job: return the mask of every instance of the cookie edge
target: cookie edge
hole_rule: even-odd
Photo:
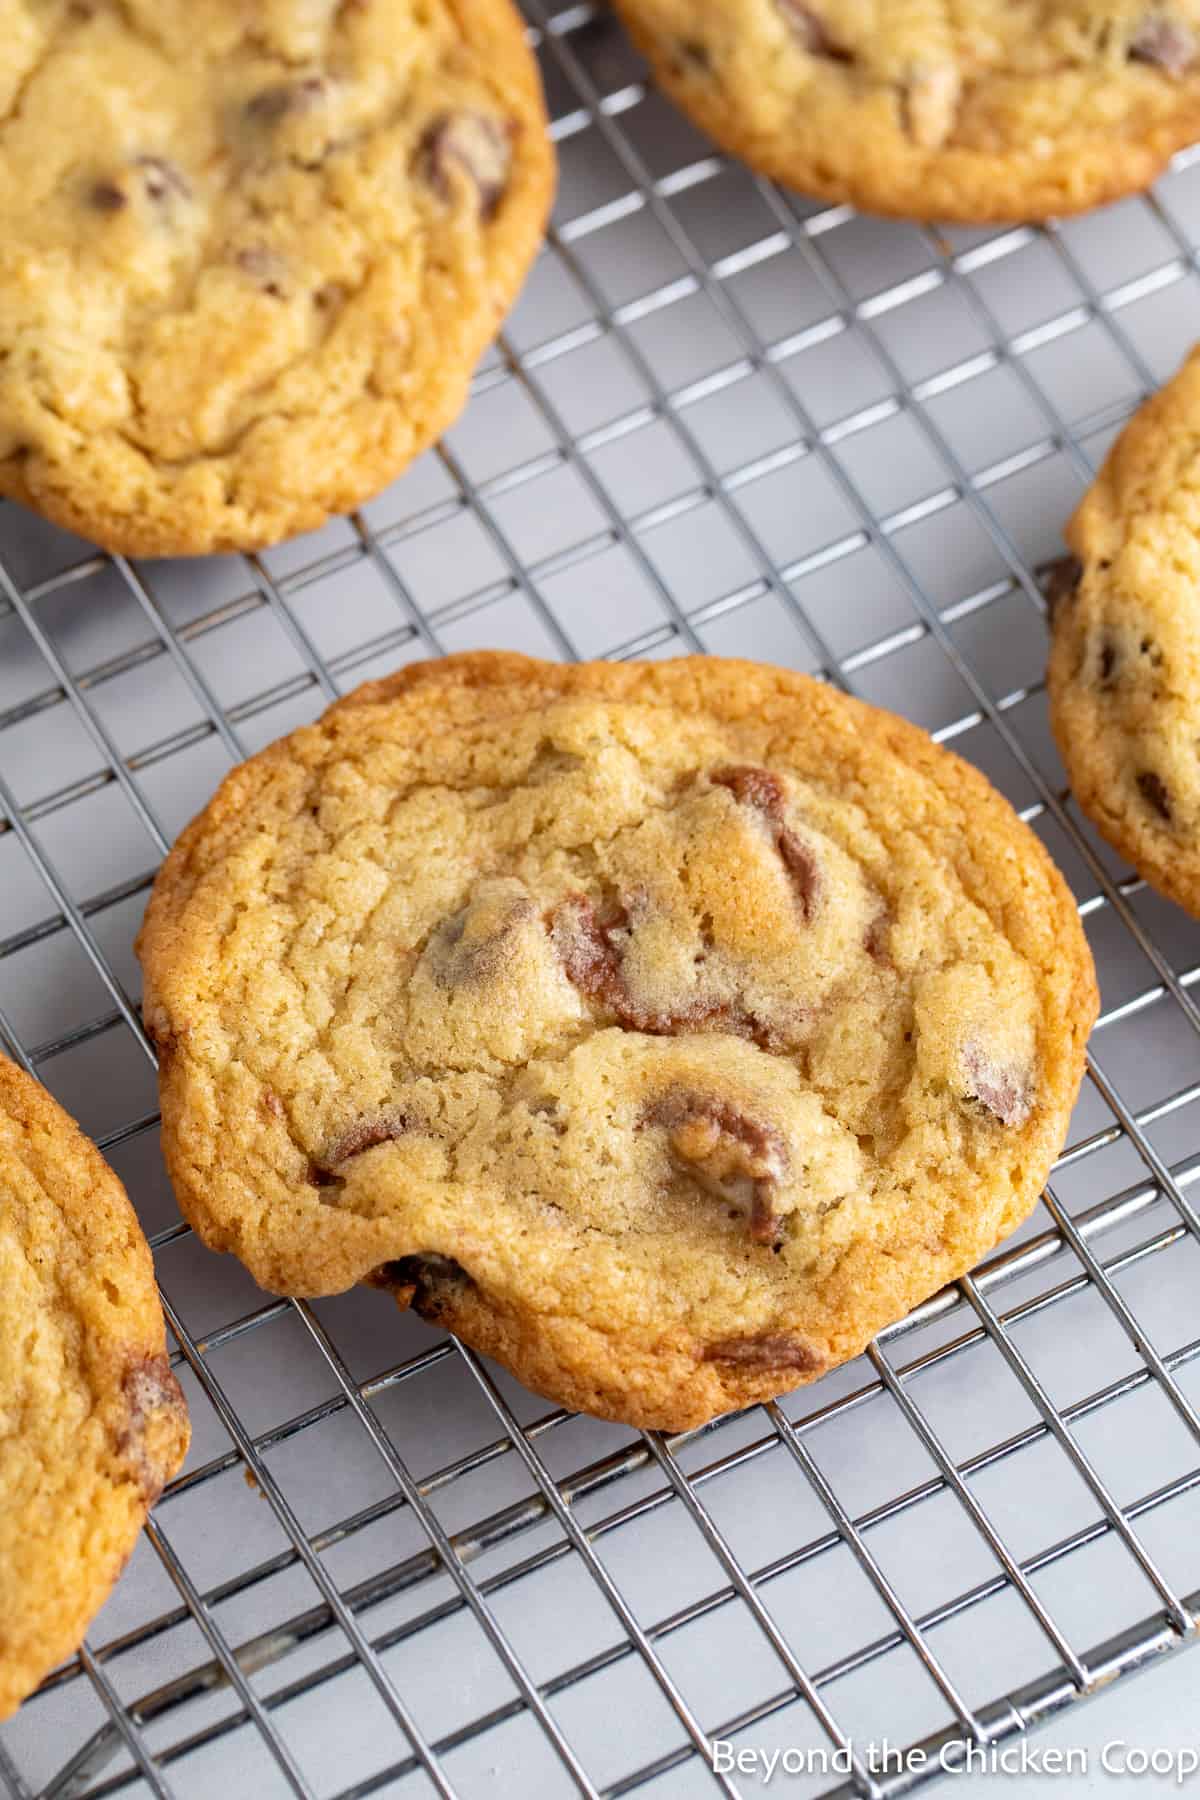
[[[156,1290],[151,1252],[122,1183],[72,1118],[35,1079],[0,1054],[0,1111],[15,1125],[30,1148],[30,1163],[54,1177],[54,1192],[67,1214],[87,1219],[100,1213],[128,1240],[131,1291],[136,1282],[136,1307],[126,1334],[103,1345],[92,1344],[103,1382],[95,1395],[96,1408],[105,1414],[114,1447],[110,1463],[98,1471],[87,1497],[94,1508],[101,1496],[116,1498],[127,1520],[107,1561],[90,1568],[62,1609],[24,1644],[20,1660],[0,1661],[0,1721],[12,1715],[52,1669],[78,1649],[90,1624],[110,1594],[132,1553],[157,1494],[183,1463],[191,1437],[184,1397],[167,1363],[165,1324]],[[162,1407],[153,1463],[149,1467],[131,1428],[133,1409],[125,1391],[129,1374],[142,1360],[154,1366],[156,1379],[171,1399]]]
[[[505,87],[520,109],[521,193],[513,195],[511,214],[493,266],[493,313],[464,322],[465,346],[459,355],[436,361],[422,388],[421,429],[401,462],[366,437],[359,458],[331,460],[321,489],[255,529],[252,519],[238,525],[241,508],[196,509],[201,516],[184,521],[174,491],[156,480],[151,491],[156,504],[133,511],[104,507],[102,479],[50,479],[78,465],[47,465],[45,481],[29,482],[24,457],[0,462],[0,497],[16,502],[110,554],[145,559],[257,552],[319,528],[369,502],[394,481],[453,424],[466,407],[476,366],[514,304],[540,249],[556,186],[557,166],[538,63],[527,41],[524,23],[512,0],[447,0],[464,39],[489,45],[494,67],[502,67]]]
[[[1195,918],[1200,918],[1200,845],[1188,856],[1177,839],[1148,812],[1141,823],[1131,811],[1117,812],[1108,803],[1108,795],[1121,785],[1120,757],[1108,754],[1102,733],[1089,728],[1094,715],[1072,672],[1071,602],[1058,606],[1050,618],[1046,681],[1051,729],[1078,805],[1107,842],[1150,885]],[[1193,418],[1200,433],[1200,349],[1193,350],[1173,376],[1138,408],[1109,449],[1096,476],[1065,527],[1064,540],[1081,565],[1080,586],[1119,548],[1128,507],[1126,492],[1142,466],[1154,467],[1164,433],[1171,435],[1174,416],[1183,411]]]
[[[1176,153],[1200,138],[1200,73],[1196,78],[1196,101],[1144,137],[1084,140],[1057,150],[1053,157],[1028,158],[1030,174],[1019,174],[1020,158],[979,153],[913,149],[899,164],[895,144],[877,148],[851,174],[825,177],[810,158],[777,155],[777,141],[769,134],[759,134],[714,91],[682,74],[662,51],[660,36],[644,17],[640,0],[614,0],[614,7],[634,45],[645,58],[662,93],[726,153],[784,187],[834,205],[848,204],[873,216],[962,225],[1023,224],[1087,212],[1148,188]],[[953,176],[947,156],[960,158],[965,169],[974,165],[970,182]],[[852,133],[853,107],[848,109],[847,125]]]
[[[772,1372],[701,1361],[695,1341],[657,1342],[651,1352],[626,1340],[615,1347],[591,1324],[499,1309],[465,1294],[445,1305],[440,1320],[479,1350],[496,1356],[537,1391],[561,1403],[623,1422],[674,1430],[690,1428],[723,1411],[788,1391],[856,1355],[875,1333],[971,1267],[1032,1211],[1063,1142],[1083,1073],[1086,1041],[1099,1006],[1094,968],[1073,897],[1045,849],[982,774],[900,717],[838,695],[808,677],[765,665],[704,657],[678,659],[666,664],[551,664],[508,652],[469,652],[409,666],[337,700],[311,732],[339,733],[368,710],[426,685],[516,689],[543,703],[564,693],[679,703],[675,690],[690,691],[694,707],[715,708],[717,688],[744,717],[760,717],[766,693],[839,711],[845,730],[880,734],[894,753],[918,764],[966,820],[981,887],[999,877],[1024,904],[1023,922],[1040,940],[1044,1015],[1061,1021],[1060,1052],[1041,1130],[1031,1142],[1029,1187],[1002,1214],[979,1214],[965,1253],[931,1258],[920,1280],[906,1279],[902,1294],[811,1349],[815,1367]],[[150,1011],[162,1006],[189,896],[205,865],[204,842],[226,822],[234,825],[259,780],[283,779],[291,739],[284,739],[231,773],[206,810],[187,828],[159,874],[138,941]],[[169,1055],[163,1073],[164,1148],[184,1213],[211,1248],[247,1254],[237,1216],[219,1221],[210,1205],[211,1187],[188,1155],[186,1080]],[[289,1284],[259,1259],[251,1271],[268,1286],[288,1292]],[[1031,905],[1027,889],[1039,885],[1044,906]],[[371,1273],[362,1267],[342,1287]],[[996,852],[989,871],[987,843]]]

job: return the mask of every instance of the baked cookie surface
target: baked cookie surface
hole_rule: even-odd
[[[801,1383],[857,1352],[878,1329],[972,1264],[1029,1211],[1062,1143],[1096,1006],[1093,969],[1072,900],[1041,846],[982,777],[909,725],[796,674],[718,659],[566,667],[484,652],[411,667],[361,690],[235,771],[173,849],[155,886],[141,937],[147,1023],[160,1047],[165,1152],[182,1208],[209,1246],[237,1253],[266,1288],[314,1295],[378,1281],[563,1404],[642,1425],[681,1428]]]
[[[811,195],[881,213],[931,220],[978,222],[1033,219],[1081,210],[1148,186],[1174,151],[1200,137],[1200,4],[1195,0],[1150,5],[1146,0],[970,0],[913,4],[887,0],[616,0],[619,10],[666,93],[723,147],[769,176]]]
[[[1047,676],[1054,732],[1079,803],[1111,844],[1152,884],[1196,916],[1200,914],[1200,358],[1195,352],[1172,380],[1140,409],[1117,440],[1066,530],[1074,558],[1061,565],[1050,593],[1052,639]]]
[[[466,401],[471,370],[515,296],[541,236],[554,176],[538,73],[511,0],[12,0],[0,49],[0,491],[114,550],[147,556],[254,548],[317,525],[378,491],[451,422]]]
[[[38,1084],[0,1057],[0,1718],[6,1717],[57,1663],[76,1649],[128,1558],[154,1499],[184,1458],[189,1436],[186,1407],[166,1355],[163,1317],[156,1292],[150,1252],[120,1182],[79,1129]]]

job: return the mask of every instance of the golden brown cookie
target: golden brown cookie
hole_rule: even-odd
[[[1050,590],[1052,642],[1047,676],[1054,732],[1079,803],[1107,839],[1147,880],[1194,915],[1200,917],[1200,355],[1194,352],[1171,382],[1140,409],[1118,439],[1066,530],[1074,556],[1058,567]]]
[[[1036,219],[1085,209],[1148,186],[1176,150],[1200,137],[1200,0],[1042,0],[1022,6],[1003,0],[898,4],[896,0],[617,0],[618,8],[665,91],[722,146],[760,171],[806,193],[873,212],[929,220],[977,222]]]
[[[311,527],[377,493],[453,420],[467,399],[470,372],[518,291],[542,232],[554,175],[537,70],[512,0],[115,0],[13,0],[0,39],[0,490],[111,549],[144,556],[255,548]]]
[[[189,1434],[184,1400],[169,1365],[150,1252],[119,1180],[78,1128],[37,1083],[0,1057],[0,1719],[5,1718],[58,1662],[75,1650],[126,1562],[153,1501],[184,1458]]]
[[[237,1253],[268,1289],[316,1295],[375,1280],[564,1404],[641,1425],[680,1428],[800,1384],[858,1352],[875,1332],[973,1263],[1029,1212],[1063,1140],[1097,1003],[1091,961],[1071,897],[1038,841],[980,775],[907,723],[784,670],[715,659],[563,666],[485,652],[412,667],[358,692],[235,771],[174,848],[157,881],[141,936],[147,1022],[160,1048],[165,1153],[182,1207],[208,1245]]]

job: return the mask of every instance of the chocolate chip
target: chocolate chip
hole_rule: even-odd
[[[1083,572],[1082,565],[1078,558],[1068,555],[1057,559],[1045,566],[1040,572],[1040,587],[1046,603],[1049,622],[1054,626],[1060,609],[1073,601],[1078,591]]]
[[[752,1369],[785,1369],[814,1374],[825,1368],[825,1359],[801,1338],[785,1333],[765,1333],[760,1335],[722,1340],[705,1346],[700,1359],[705,1362],[721,1362]]]
[[[456,191],[455,170],[467,176],[476,191],[479,213],[486,220],[494,216],[507,189],[512,161],[512,130],[493,118],[472,110],[441,116],[427,128],[418,146],[416,167],[427,184],[444,202],[451,202]]]
[[[846,63],[854,61],[852,53],[836,43],[831,37],[827,25],[820,15],[799,0],[776,0],[776,4],[801,48],[815,56]]]
[[[893,920],[891,910],[885,906],[869,924],[864,935],[864,948],[873,961],[885,966],[891,964],[889,944],[890,933]]]
[[[963,1051],[963,1065],[970,1084],[967,1097],[976,1099],[1004,1125],[1019,1125],[1024,1123],[1032,1109],[1033,1099],[1028,1078],[1020,1072],[990,1057],[982,1045],[971,1042]]]
[[[1197,41],[1194,32],[1184,23],[1163,14],[1149,14],[1141,22],[1130,41],[1128,51],[1130,60],[1149,64],[1172,76],[1180,76],[1189,69],[1196,57]]]
[[[309,1182],[316,1187],[341,1186],[344,1179],[340,1172],[346,1163],[369,1149],[397,1139],[410,1128],[410,1121],[402,1114],[386,1114],[373,1119],[363,1119],[350,1126],[329,1144],[321,1157],[310,1162]]]
[[[1119,650],[1112,640],[1106,639],[1100,646],[1098,658],[1098,674],[1100,685],[1107,688],[1110,684],[1119,660]]]
[[[628,931],[629,922],[627,910],[618,903],[612,904],[602,913],[598,913],[592,901],[585,895],[576,894],[567,897],[555,910],[551,919],[551,937],[568,980],[588,998],[614,1011],[628,1008],[628,997],[622,969],[623,951],[617,935]]]
[[[191,198],[192,190],[186,177],[176,164],[161,156],[139,155],[129,165],[134,174],[133,193],[139,187],[146,198],[160,208],[176,200],[185,200]],[[121,177],[109,176],[96,181],[89,190],[88,201],[95,210],[114,214],[127,208],[131,200],[130,176]]]
[[[140,1355],[130,1361],[123,1379],[122,1390],[127,1410],[126,1424],[118,1439],[118,1452],[131,1462],[136,1470],[143,1497],[149,1504],[158,1497],[169,1470],[163,1464],[161,1448],[172,1451],[187,1423],[187,1407],[180,1387],[165,1352],[150,1356]],[[160,1447],[153,1441],[156,1433],[166,1428],[169,1444]]]
[[[474,1287],[472,1276],[453,1258],[434,1251],[404,1256],[381,1265],[366,1278],[369,1284],[388,1290],[402,1307],[410,1307],[423,1317],[435,1320],[451,1302],[455,1293]]]
[[[782,822],[786,796],[782,780],[770,770],[750,765],[729,765],[714,770],[709,777],[712,783],[729,791],[737,803],[760,813],[772,828],[776,849],[792,881],[804,921],[810,924],[820,902],[823,884],[820,866],[814,852],[799,836]]]
[[[1172,819],[1172,808],[1169,790],[1159,775],[1153,771],[1143,771],[1137,775],[1137,787],[1149,806],[1165,823]]]
[[[466,908],[436,927],[422,956],[436,984],[443,989],[476,986],[494,979],[512,952],[514,935],[536,915],[533,903],[516,883],[483,884]]]
[[[708,47],[703,41],[696,39],[683,39],[678,42],[678,56],[680,61],[694,72],[710,73],[713,67],[712,56]]]
[[[782,1220],[774,1205],[779,1183],[789,1166],[786,1147],[780,1133],[717,1097],[675,1089],[646,1109],[639,1124],[664,1127],[673,1160],[706,1190],[748,1218],[750,1238],[757,1243],[773,1246],[779,1242]]]
[[[104,179],[93,183],[88,194],[88,203],[95,211],[103,213],[116,213],[125,209],[129,203],[128,194],[114,181]]]
[[[785,791],[781,779],[769,770],[751,765],[730,765],[713,770],[710,777],[713,784],[727,789],[738,803],[758,810],[773,821],[781,820],[785,799]]]
[[[823,884],[820,866],[812,850],[788,828],[784,828],[778,835],[777,846],[782,861],[789,874],[798,899],[802,916],[806,923],[811,923],[821,897]]]
[[[247,117],[257,125],[272,126],[289,116],[310,111],[326,98],[329,84],[324,77],[314,74],[291,81],[273,84],[259,91],[247,101],[244,109]]]

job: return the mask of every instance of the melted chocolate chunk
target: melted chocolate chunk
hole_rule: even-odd
[[[1074,600],[1082,578],[1083,570],[1081,562],[1076,557],[1067,555],[1054,561],[1041,570],[1041,589],[1046,602],[1049,622],[1053,626],[1060,610]]]
[[[508,186],[512,159],[512,131],[493,118],[470,110],[442,116],[431,124],[422,138],[417,153],[417,169],[424,181],[444,202],[450,202],[456,190],[452,170],[464,172],[476,190],[480,215],[486,220],[494,216]]]
[[[820,865],[812,849],[783,822],[786,793],[781,779],[770,770],[749,765],[731,765],[714,770],[710,777],[713,784],[727,789],[739,805],[747,806],[762,815],[772,828],[776,849],[791,879],[804,923],[811,923],[821,899],[823,883]]]
[[[369,1284],[390,1291],[401,1306],[410,1307],[423,1317],[435,1321],[451,1301],[455,1292],[474,1287],[473,1277],[455,1259],[437,1252],[425,1252],[405,1256],[381,1265],[367,1277]]]
[[[968,1097],[975,1099],[1005,1125],[1019,1125],[1024,1123],[1032,1109],[1033,1101],[1029,1078],[1026,1074],[991,1059],[980,1044],[972,1043],[965,1048],[963,1055],[964,1068],[971,1084]]]
[[[770,770],[750,765],[730,765],[713,770],[710,777],[713,784],[727,789],[739,804],[748,806],[760,812],[773,821],[782,819],[785,800],[785,791],[781,779]]]
[[[787,1150],[780,1133],[715,1096],[673,1090],[645,1111],[640,1124],[664,1127],[674,1162],[710,1193],[747,1217],[750,1237],[757,1243],[773,1246],[780,1242],[782,1219],[774,1207],[779,1183],[788,1168]]]
[[[812,55],[844,63],[853,62],[853,55],[830,36],[828,27],[820,15],[800,0],[776,0],[776,4],[801,48]]]
[[[720,1362],[751,1369],[785,1369],[814,1374],[825,1368],[824,1358],[802,1339],[787,1333],[765,1333],[760,1335],[722,1340],[705,1346],[700,1359],[706,1362]]]
[[[368,1150],[382,1144],[396,1140],[410,1128],[410,1121],[402,1114],[392,1114],[358,1121],[333,1140],[319,1160],[314,1159],[310,1165],[309,1178],[311,1185],[319,1187],[341,1186],[344,1179],[341,1172],[346,1163]]]
[[[821,897],[822,881],[820,866],[812,850],[787,827],[780,831],[777,841],[778,852],[791,879],[805,923],[811,923]]]
[[[763,1048],[775,1048],[779,1042],[771,1026],[736,1002],[696,997],[691,1004],[672,1011],[655,1010],[639,1003],[628,987],[624,969],[624,941],[630,925],[628,910],[617,901],[598,913],[589,897],[575,894],[561,902],[549,919],[551,937],[568,979],[588,999],[613,1015],[622,1027],[655,1036],[673,1036],[692,1032],[717,1031],[745,1037]]]
[[[620,1012],[628,1010],[629,1000],[622,969],[623,953],[617,934],[628,932],[628,912],[620,905],[611,906],[601,915],[587,896],[578,894],[567,897],[556,909],[551,919],[551,936],[568,980],[588,998],[610,1010]]]
[[[1130,60],[1154,66],[1171,76],[1180,76],[1188,70],[1194,61],[1197,53],[1197,40],[1193,31],[1182,22],[1163,14],[1149,14],[1143,20],[1130,40],[1128,52]]]
[[[118,1451],[134,1465],[144,1500],[151,1504],[161,1492],[165,1473],[149,1439],[156,1420],[166,1413],[176,1422],[186,1422],[187,1410],[182,1391],[165,1352],[150,1356],[138,1356],[129,1363],[121,1386],[129,1417],[118,1441]]]
[[[432,935],[424,955],[437,986],[446,989],[480,985],[496,977],[511,952],[513,936],[536,915],[529,896],[512,892],[499,894],[483,892],[473,897],[466,908],[439,926]]]
[[[129,203],[128,195],[116,182],[106,179],[95,181],[88,193],[88,204],[94,210],[101,213],[116,213],[125,209]]]
[[[1158,774],[1152,771],[1143,771],[1137,775],[1137,786],[1142,796],[1153,811],[1165,822],[1170,822],[1172,815],[1172,809],[1169,791],[1166,785]]]

